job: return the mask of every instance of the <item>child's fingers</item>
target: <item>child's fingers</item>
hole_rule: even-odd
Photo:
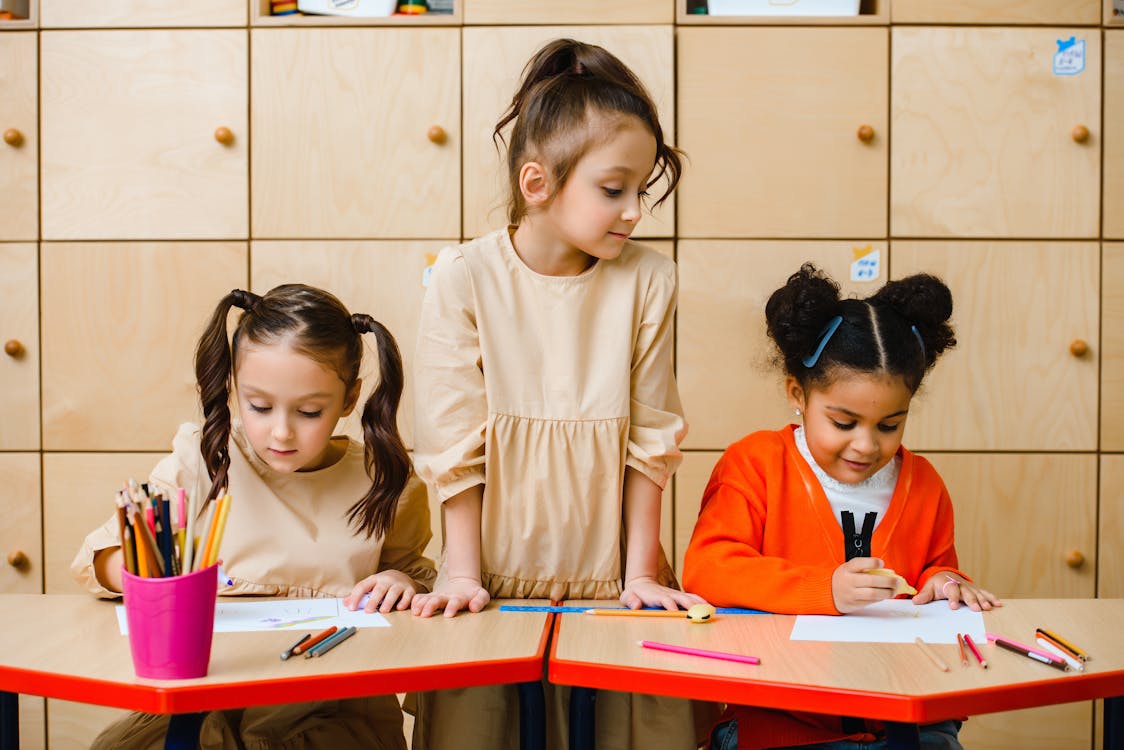
[[[357,607],[359,602],[366,593],[370,590],[372,582],[373,575],[357,583],[352,590],[344,600],[344,604],[349,610],[354,611]]]
[[[485,608],[490,600],[490,595],[487,590],[481,587],[475,595],[468,601],[468,609],[472,612],[478,612]]]
[[[381,603],[378,608],[381,613],[387,613],[392,610],[405,591],[405,587],[400,584],[393,584],[387,588],[382,598]],[[371,607],[369,601],[367,607]]]

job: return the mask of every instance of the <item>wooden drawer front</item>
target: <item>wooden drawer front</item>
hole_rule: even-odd
[[[39,127],[37,89],[38,83],[38,45],[36,32],[6,32],[0,35],[0,133],[4,136],[0,143],[0,221],[0,240],[37,240],[39,231],[38,211],[39,175],[38,161]]]
[[[29,243],[0,243],[0,344],[5,349],[0,355],[0,413],[4,414],[0,437],[0,450],[36,450],[40,448],[39,399],[39,286],[37,245]]]

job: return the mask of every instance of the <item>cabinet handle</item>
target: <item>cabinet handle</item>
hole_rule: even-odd
[[[1084,356],[1088,353],[1089,349],[1087,342],[1081,339],[1074,339],[1069,346],[1069,350],[1072,356],[1079,358]]]
[[[29,563],[29,560],[26,554],[21,550],[15,550],[8,553],[7,560],[10,566],[18,569],[26,567]]]
[[[872,126],[864,124],[857,129],[857,136],[860,141],[864,143],[870,143],[873,139],[875,134]]]
[[[1066,565],[1074,569],[1080,568],[1084,564],[1085,558],[1081,551],[1076,549],[1073,549],[1066,553],[1065,559]]]
[[[1084,143],[1089,139],[1090,133],[1089,129],[1083,125],[1077,125],[1072,129],[1071,133],[1073,140],[1078,143]]]
[[[4,131],[3,136],[4,142],[13,147],[19,147],[23,141],[23,135],[17,128],[9,128]]]
[[[15,339],[12,339],[5,342],[4,346],[4,350],[6,354],[13,358],[19,358],[23,354],[25,350],[21,342]]]
[[[219,126],[214,132],[214,139],[224,146],[229,146],[233,144],[234,140],[234,135],[230,129],[224,126]]]
[[[429,141],[437,145],[442,145],[446,143],[447,139],[447,134],[443,127],[437,125],[433,125],[428,128],[426,135]]]

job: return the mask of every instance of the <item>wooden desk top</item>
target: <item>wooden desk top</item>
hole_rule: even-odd
[[[278,656],[306,631],[215,633],[208,677],[185,680],[152,680],[135,677],[127,637],[120,634],[114,607],[121,602],[97,600],[81,595],[4,595],[0,597],[0,690],[44,696],[155,713],[176,713],[401,692],[540,680],[551,615],[541,613],[511,614],[498,612],[499,601],[481,613],[454,617],[414,618],[408,611],[388,614],[391,628],[361,628],[349,641],[321,658],[295,658],[282,662]]]
[[[708,625],[661,618],[594,617],[578,614],[558,614],[547,672],[552,683],[667,695],[777,708],[906,722],[926,723],[955,717],[1112,696],[1124,695],[1124,599],[1096,600],[1016,600],[984,615],[986,630],[1033,645],[1035,627],[1046,627],[1068,638],[1092,655],[1084,672],[1063,672],[987,643],[979,645],[990,669],[981,669],[970,656],[970,667],[961,667],[956,645],[932,644],[932,648],[950,665],[951,672],[941,672],[915,644],[874,644],[789,641],[795,617],[778,615],[723,616]],[[762,664],[754,666],[640,648],[641,639],[760,657]]]

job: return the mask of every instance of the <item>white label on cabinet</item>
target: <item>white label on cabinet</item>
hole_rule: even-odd
[[[1057,50],[1053,59],[1053,71],[1055,75],[1077,75],[1085,70],[1085,39],[1079,40],[1072,36],[1067,40],[1057,39]]]
[[[852,248],[853,258],[850,268],[850,279],[854,282],[870,282],[878,280],[880,276],[880,250],[873,249],[871,245]]]

